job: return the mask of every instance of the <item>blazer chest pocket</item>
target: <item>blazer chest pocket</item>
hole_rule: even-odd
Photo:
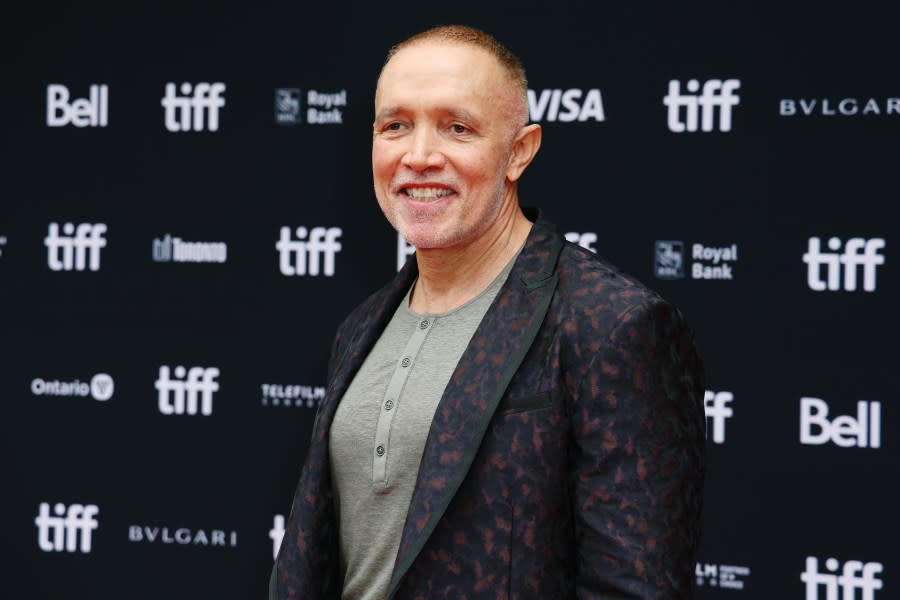
[[[545,408],[551,406],[552,400],[550,391],[545,391],[534,394],[516,397],[504,397],[501,401],[496,410],[497,413],[506,412],[517,412]]]

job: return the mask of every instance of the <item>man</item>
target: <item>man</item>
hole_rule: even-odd
[[[372,157],[375,192],[385,216],[418,251],[391,283],[368,299],[341,324],[332,347],[327,396],[320,407],[283,542],[270,580],[270,598],[468,598],[689,598],[697,540],[703,469],[702,369],[691,335],[677,309],[591,253],[569,243],[538,214],[525,215],[518,203],[517,182],[541,145],[541,126],[527,123],[527,84],[519,61],[488,34],[467,27],[449,26],[425,31],[391,49],[376,90]]]

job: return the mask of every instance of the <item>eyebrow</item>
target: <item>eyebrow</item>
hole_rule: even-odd
[[[476,124],[481,122],[474,114],[464,109],[458,108],[439,108],[438,111],[446,114],[453,118]],[[393,106],[382,109],[376,116],[375,121],[379,121],[391,118],[408,112],[400,107]]]

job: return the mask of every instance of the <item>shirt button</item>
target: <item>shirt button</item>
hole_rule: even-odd
[[[384,455],[385,453],[385,449],[384,445],[378,445],[376,448],[376,453],[379,457]]]
[[[430,323],[428,319],[423,319],[419,324],[420,329],[424,330],[428,328]]]
[[[394,403],[392,399],[387,399],[384,404],[384,406],[385,410],[389,410],[388,411],[392,409],[394,405]]]
[[[411,362],[409,357],[403,357],[403,359],[401,361],[401,366],[403,367],[407,367],[410,365],[410,361]]]

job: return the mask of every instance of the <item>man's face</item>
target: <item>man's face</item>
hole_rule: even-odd
[[[374,132],[372,155],[375,193],[381,208],[390,222],[410,243],[419,248],[445,248],[465,246],[498,225],[497,217],[505,203],[517,201],[510,187],[505,185],[516,111],[516,89],[496,59],[484,50],[468,45],[423,41],[400,50],[384,68],[376,91]]]

